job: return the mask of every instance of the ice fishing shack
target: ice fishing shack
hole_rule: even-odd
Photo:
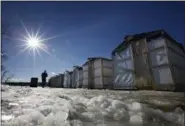
[[[112,79],[113,74],[112,65],[112,60],[106,58],[98,57],[90,57],[92,58],[88,58],[87,62],[82,66],[83,68],[83,81],[82,86],[83,88],[96,89],[103,89],[112,88]]]
[[[126,36],[121,44],[116,48],[112,51],[113,67],[114,68],[113,73],[113,89],[135,89],[149,88],[159,90],[185,90],[185,51],[182,45],[172,38],[168,33],[163,30],[158,30],[156,31],[148,32],[132,35]]]
[[[64,78],[63,87],[66,88],[71,88],[72,86],[72,76],[73,72],[71,71],[65,71],[64,74]]]
[[[49,80],[48,86],[51,87],[63,88],[64,76],[64,74],[60,74],[58,75],[52,76]]]
[[[74,66],[73,68],[72,81],[72,87],[75,88],[81,88],[82,86],[82,81],[83,77],[82,76],[83,74],[82,67],[78,66]]]

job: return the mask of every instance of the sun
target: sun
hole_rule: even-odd
[[[32,37],[28,39],[27,42],[28,46],[32,48],[38,48],[40,46],[40,42],[39,38],[33,37]]]
[[[38,53],[41,58],[40,50],[41,50],[49,54],[50,56],[49,50],[48,52],[47,47],[45,41],[48,39],[42,39],[41,36],[39,36],[37,32],[34,34],[29,33],[26,29],[27,33],[27,36],[23,36],[23,39],[20,40],[23,42],[20,46],[23,46],[23,49],[18,53],[21,53],[27,50],[29,50],[29,54],[31,51],[35,60],[35,54]]]
[[[48,50],[48,46],[46,45],[47,41],[61,36],[62,35],[56,35],[51,37],[45,38],[43,38],[44,34],[45,33],[40,34],[40,26],[34,33],[34,31],[32,28],[29,32],[28,30],[24,24],[22,20],[21,23],[23,27],[26,34],[21,34],[22,37],[18,39],[18,40],[22,42],[19,46],[23,47],[24,48],[20,49],[20,53],[19,51],[18,54],[21,53],[25,52],[27,49],[29,52],[29,54],[33,54],[34,60],[37,52],[42,59],[41,53],[40,55],[40,51],[43,51],[50,55],[51,55],[49,51]]]

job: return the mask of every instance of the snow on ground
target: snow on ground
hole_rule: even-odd
[[[38,87],[39,88],[21,87],[16,86],[12,87],[3,85],[2,88],[2,99],[1,103],[2,111],[2,125],[7,126],[141,126],[145,125],[156,126],[178,126],[184,125],[184,114],[185,98],[183,93],[164,92],[146,91],[122,91],[100,90],[74,89],[48,88],[44,88]]]

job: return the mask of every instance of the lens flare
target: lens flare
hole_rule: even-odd
[[[43,34],[39,35],[40,33],[40,26],[34,34],[33,30],[32,30],[29,32],[27,28],[25,26],[23,22],[21,20],[21,23],[26,33],[26,35],[22,36],[22,39],[18,39],[24,43],[19,46],[21,46],[24,48],[18,53],[26,52],[24,51],[29,50],[29,54],[31,51],[35,60],[35,57],[37,52],[42,59],[40,52],[41,50],[45,52],[50,55],[51,55],[49,51],[48,50],[48,46],[47,48],[46,41],[52,39],[53,39],[57,37],[60,37],[58,36],[54,36],[47,38],[42,38],[43,36]]]

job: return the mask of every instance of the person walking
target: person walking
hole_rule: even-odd
[[[46,71],[46,70],[41,74],[42,81],[42,85],[43,89],[46,84],[46,79],[48,75]]]

